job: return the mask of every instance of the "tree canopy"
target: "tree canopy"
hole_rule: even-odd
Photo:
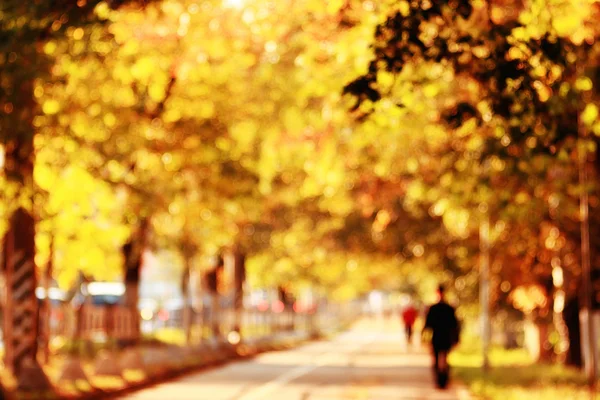
[[[546,287],[558,262],[565,270],[570,293],[574,293],[579,275],[579,192],[589,190],[593,217],[599,205],[597,188],[577,185],[578,149],[586,148],[591,177],[597,177],[599,56],[597,19],[600,9],[598,1],[415,1],[284,1],[279,2],[166,0],[151,2],[77,2],[76,6],[56,2],[27,9],[19,2],[2,4],[0,131],[6,161],[0,182],[4,194],[1,207],[3,233],[11,210],[30,201],[38,220],[36,264],[42,269],[52,255],[59,283],[70,285],[80,271],[103,280],[118,277],[123,268],[121,249],[145,218],[150,221],[152,247],[177,249],[189,257],[211,255],[236,244],[249,256],[250,282],[259,287],[293,282],[297,290],[314,284],[341,299],[360,295],[378,286],[401,291],[408,283],[430,288],[432,279],[449,282],[464,301],[476,300],[479,225],[484,216],[491,218],[494,298],[499,306],[514,307],[510,295],[516,287],[533,284]],[[14,165],[13,149],[25,138],[32,138],[32,148],[20,152],[35,161],[31,175]],[[598,230],[597,216],[592,218],[592,229]],[[590,134],[581,139],[579,126]]]

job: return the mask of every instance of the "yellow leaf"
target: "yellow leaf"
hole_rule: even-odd
[[[207,119],[212,117],[215,113],[215,106],[213,102],[211,101],[205,101],[201,103],[200,104],[198,110],[198,115],[202,118],[203,118]]]
[[[419,167],[419,165],[418,161],[414,158],[410,158],[407,160],[406,167],[407,171],[410,173],[416,173]]]
[[[592,89],[593,88],[593,84],[592,80],[588,77],[581,77],[576,80],[575,86],[577,90],[582,91],[588,91]]]
[[[425,190],[423,186],[420,182],[416,181],[415,181],[410,184],[409,184],[407,192],[407,197],[417,200],[421,200],[422,198],[425,194]]]
[[[151,84],[148,91],[150,98],[157,103],[162,102],[165,96],[165,88],[163,85],[157,84]]]
[[[60,110],[60,103],[56,100],[52,99],[48,99],[50,100],[47,100],[43,103],[42,108],[43,112],[48,115],[52,115],[58,113]]]
[[[114,69],[112,73],[114,78],[119,81],[125,85],[128,85],[132,83],[133,79],[132,73],[133,67],[132,70],[131,70],[126,67],[122,64],[118,64]]]
[[[316,13],[321,13],[326,10],[325,9],[325,4],[326,3],[321,0],[312,0],[308,1],[306,6],[309,11]]]
[[[298,109],[294,107],[290,107],[284,111],[283,116],[283,120],[286,130],[290,133],[296,133],[301,130],[304,126],[302,115]]]
[[[530,197],[527,193],[523,192],[520,192],[515,195],[514,199],[517,204],[524,204],[528,202],[530,198]]]
[[[429,84],[424,87],[423,92],[426,97],[431,98],[435,97],[439,92],[439,86],[435,84]]]
[[[408,1],[404,0],[400,1],[399,1],[397,6],[401,14],[405,17],[409,15],[410,11],[410,5]]]
[[[593,127],[593,131],[596,136],[600,136],[600,122],[596,122]]]
[[[206,45],[206,50],[210,58],[214,60],[220,60],[228,56],[229,52],[228,46],[228,42],[224,39],[220,39],[218,40],[213,40],[209,41]]]
[[[598,107],[594,104],[588,104],[584,110],[581,116],[582,120],[586,125],[590,126],[595,122],[598,117],[599,113],[599,111]]]
[[[177,109],[172,108],[174,109],[169,109],[164,113],[163,120],[166,122],[175,122],[181,119],[183,117],[182,116],[181,112]]]
[[[34,179],[36,183],[41,189],[45,190],[49,190],[53,188],[56,182],[56,176],[51,169],[44,165],[37,165],[34,171]]]
[[[257,61],[256,56],[250,53],[246,53],[241,57],[240,61],[241,65],[242,65],[246,68],[250,67],[256,64]]]
[[[551,97],[552,93],[551,89],[546,85],[542,84],[538,85],[536,85],[536,90],[538,94],[539,99],[541,102],[545,102]]]
[[[110,15],[111,10],[107,2],[99,2],[94,11],[95,11],[96,15],[101,19],[107,19]]]
[[[464,137],[470,135],[476,130],[477,126],[477,122],[475,118],[471,118],[465,122],[461,127],[456,130],[456,134],[460,137]]]
[[[390,88],[394,83],[395,78],[393,74],[386,71],[379,71],[377,75],[377,83],[383,88]]]
[[[156,63],[153,59],[149,57],[144,57],[146,58],[142,58],[135,63],[131,69],[131,73],[134,78],[143,81],[147,81],[150,77],[156,68]]]
[[[512,36],[516,39],[520,41],[523,40],[527,40],[529,37],[527,29],[524,27],[519,27],[512,30]]]
[[[564,12],[553,15],[552,22],[555,29],[559,36],[571,36],[582,30],[584,24],[584,20],[589,17],[590,10],[589,5],[582,4],[583,2],[567,2],[567,7]]]
[[[243,121],[236,124],[230,129],[230,133],[232,137],[236,140],[241,148],[245,150],[251,145],[254,140],[258,128],[253,121]]]
[[[115,115],[111,113],[106,113],[103,118],[104,124],[108,127],[113,127],[116,123],[116,119]]]
[[[44,52],[49,55],[53,54],[56,50],[57,49],[57,45],[55,41],[48,41],[44,46]]]
[[[334,14],[338,13],[340,9],[341,9],[345,2],[345,0],[328,0],[327,5],[327,12],[330,14]]]
[[[467,150],[474,151],[481,149],[481,148],[483,144],[483,138],[477,135],[473,136],[467,141],[466,146]]]

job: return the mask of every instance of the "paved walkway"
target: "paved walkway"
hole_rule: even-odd
[[[362,320],[350,330],[329,341],[314,342],[292,350],[262,354],[251,360],[233,362],[216,369],[198,373],[130,395],[125,399],[148,400],[461,400],[467,398],[466,393],[454,383],[445,391],[435,389],[431,378],[430,361],[429,355],[417,344],[409,347],[403,339],[401,325],[397,322],[385,322],[378,320]]]

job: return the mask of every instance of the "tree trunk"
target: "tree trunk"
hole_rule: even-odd
[[[41,390],[49,390],[51,386],[38,363],[36,356],[38,347],[37,340],[38,313],[39,307],[35,292],[37,285],[35,265],[35,221],[31,210],[34,191],[33,169],[34,161],[34,154],[32,122],[34,106],[29,110],[23,110],[21,125],[15,127],[15,131],[12,136],[5,144],[5,160],[4,171],[9,183],[17,186],[19,198],[11,199],[15,205],[19,205],[10,218],[8,230],[4,239],[4,262],[7,292],[5,314],[5,349],[6,365],[17,377],[18,387],[24,390],[30,390],[32,386]],[[33,81],[25,80],[19,88],[21,94],[27,101],[22,104],[33,103]]]
[[[540,362],[552,362],[552,352],[548,345],[549,343],[549,338],[550,326],[547,322],[543,322],[538,324],[538,328],[540,333]]]
[[[283,320],[283,324],[278,324],[278,328],[286,331],[290,331],[294,330],[293,321],[288,320],[287,313],[292,312],[293,308],[294,299],[291,293],[283,286],[278,286],[278,298],[284,305],[282,313],[275,317],[279,320]]]
[[[221,301],[220,290],[223,286],[223,281],[224,260],[222,254],[219,254],[216,260],[215,265],[209,276],[210,276],[209,289],[211,293],[211,319],[213,338],[220,339],[222,334],[221,329]]]
[[[217,339],[221,337],[221,330],[220,326],[221,316],[220,297],[217,291],[216,292],[211,293],[211,322],[212,332],[213,338],[217,338]]]
[[[7,250],[8,234],[6,234],[3,239],[2,244],[2,265],[4,285],[3,302],[3,311],[2,315],[3,319],[3,340],[5,349],[4,354],[4,363],[7,367],[7,368],[13,372],[12,355],[13,348],[11,344],[12,332],[12,302],[10,298],[9,282],[10,276],[8,264]]]
[[[125,264],[125,295],[124,304],[130,311],[134,331],[133,334],[133,339],[126,341],[130,345],[139,343],[141,334],[140,329],[140,325],[141,321],[138,309],[139,297],[139,288],[143,258],[143,253],[146,247],[149,228],[149,218],[143,217],[136,231],[134,231],[128,242],[123,247],[123,253]]]
[[[244,285],[246,277],[245,263],[246,257],[242,251],[237,248],[232,251],[233,265],[233,269],[232,273],[233,283],[232,287],[233,293],[233,307],[235,315],[235,321],[233,330],[239,334],[241,339],[241,321],[243,308],[244,290]]]
[[[73,325],[73,329],[71,337],[72,341],[75,345],[73,351],[76,356],[81,356],[85,355],[86,349],[82,344],[84,336],[83,334],[84,320],[84,313],[89,305],[85,303],[76,306],[73,310],[73,319],[74,317]]]
[[[43,311],[41,314],[42,318],[40,320],[41,332],[37,336],[42,338],[42,358],[44,363],[48,363],[50,356],[50,345],[51,328],[50,324],[52,309],[51,300],[49,294],[50,284],[52,279],[53,271],[54,245],[54,238],[53,235],[50,239],[49,257],[47,266],[45,271],[43,284],[44,286],[45,296],[43,306]]]
[[[35,253],[35,222],[31,214],[22,207],[15,211],[11,219],[5,242],[5,249],[7,280],[7,294],[6,323],[8,328],[5,333],[6,357],[6,364],[13,372],[17,379],[19,389],[25,391],[46,391],[52,388],[50,383],[40,366],[37,359],[38,342],[37,344],[39,305],[35,292],[37,285],[36,273],[34,261]]]
[[[567,328],[569,345],[566,361],[567,365],[575,366],[580,368],[583,367],[580,326],[579,315],[580,308],[579,307],[579,301],[576,295],[567,300],[563,313],[563,317]]]
[[[191,304],[190,287],[191,270],[190,269],[190,259],[188,254],[184,254],[185,260],[184,259],[185,266],[182,278],[181,286],[183,301],[184,301],[183,310],[183,327],[187,345],[191,345],[192,317],[192,312],[193,312]]]

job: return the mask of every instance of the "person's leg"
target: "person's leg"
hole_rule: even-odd
[[[448,356],[448,349],[439,349],[438,354],[438,360],[437,383],[439,388],[443,389],[447,387],[449,379],[449,366],[447,358]]]
[[[446,370],[448,365],[447,362],[447,351],[443,350],[445,351],[439,351],[438,354],[438,367],[439,371],[444,371]]]
[[[432,346],[433,364],[432,366],[434,374],[434,378],[436,379],[437,382],[438,365],[439,361],[439,352],[437,348]]]

